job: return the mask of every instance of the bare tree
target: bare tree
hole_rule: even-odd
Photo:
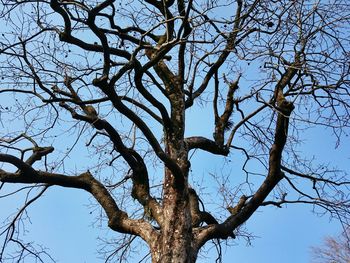
[[[323,263],[346,263],[350,262],[350,250],[348,232],[344,232],[338,237],[333,237],[329,236],[325,238],[322,246],[318,247],[312,247],[312,251],[314,262]]]
[[[331,131],[338,144],[349,131],[350,10],[346,0],[202,0],[147,0],[107,1],[73,0],[1,0],[1,116],[1,134],[0,175],[2,198],[12,198],[25,192],[25,205],[1,227],[3,240],[0,261],[23,260],[27,257],[36,257],[40,261],[52,260],[44,251],[23,240],[21,223],[25,223],[27,208],[52,187],[76,188],[90,193],[108,221],[108,228],[122,235],[107,260],[123,259],[136,237],[147,243],[153,262],[195,262],[200,249],[210,240],[223,240],[246,234],[241,227],[259,207],[292,204],[312,205],[319,213],[327,213],[347,224],[349,217],[349,182],[346,173],[321,163],[300,151],[305,129],[317,127]],[[217,201],[217,209],[207,205],[201,188],[190,183],[200,181],[190,162],[201,151],[222,157],[223,166],[241,154],[245,157],[233,184],[218,175],[214,176],[222,185]],[[207,131],[196,129],[187,115],[197,113],[206,123]]]

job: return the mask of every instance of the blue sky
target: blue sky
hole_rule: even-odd
[[[256,237],[248,247],[244,239],[239,238],[232,242],[228,242],[233,246],[225,247],[225,240],[222,245],[224,262],[258,263],[284,263],[311,262],[310,246],[320,245],[324,236],[339,234],[342,229],[340,224],[335,220],[330,221],[328,214],[322,217],[317,216],[311,212],[312,207],[299,205],[289,205],[282,208],[268,207],[260,208],[244,226]],[[95,222],[96,212],[92,211],[90,204],[90,196],[82,191],[57,187],[53,187],[45,193],[44,197],[33,204],[28,210],[30,218],[26,227],[25,241],[34,241],[47,247],[51,255],[60,262],[95,263],[105,262],[98,255],[97,250],[102,247],[98,238],[109,237],[117,237],[116,233],[108,231],[106,222]],[[191,180],[194,184],[200,184],[208,194],[203,195],[209,203],[219,199],[217,182],[209,174],[230,174],[233,181],[244,176],[235,164],[241,162],[241,156],[236,153],[229,157],[231,164],[222,170],[222,158],[198,152],[198,156],[193,157]],[[335,141],[331,136],[330,131],[319,128],[301,134],[306,141],[299,148],[308,156],[316,156],[320,161],[336,165],[343,169],[348,169],[350,142],[344,139],[340,146],[335,149]],[[213,124],[212,117],[207,112],[198,110],[189,113],[188,118],[193,130],[188,131],[188,135],[194,134],[198,135],[197,131],[205,131],[202,135],[212,136],[212,129],[208,129],[208,123]],[[9,215],[15,212],[21,199],[21,195],[0,199],[0,223]],[[209,243],[199,258],[198,262],[214,262],[216,255],[213,245]],[[84,165],[88,160],[86,156],[82,158],[73,158],[69,160],[71,171]],[[70,138],[58,138],[55,147],[68,143]],[[136,263],[138,259],[147,253],[145,249],[141,247],[139,256],[128,261]],[[8,97],[0,96],[1,104],[8,102]],[[102,228],[97,227],[102,223]],[[209,206],[216,209],[214,205]]]
[[[245,226],[250,233],[256,237],[248,247],[244,239],[239,238],[229,242],[230,247],[225,247],[225,240],[222,245],[223,251],[223,262],[262,263],[283,263],[311,262],[310,246],[320,245],[325,235],[337,235],[341,230],[340,224],[336,220],[330,221],[328,215],[319,217],[311,213],[312,206],[290,205],[282,208],[268,207],[260,208],[249,220]],[[89,206],[91,200],[89,194],[73,189],[64,189],[60,187],[51,187],[40,200],[31,206],[29,210],[30,221],[26,226],[26,233],[24,239],[29,242],[33,241],[37,244],[41,244],[48,248],[48,252],[59,262],[96,263],[105,262],[96,252],[103,245],[97,238],[110,237],[117,237],[117,234],[107,230],[107,223],[102,221],[102,229],[98,227],[100,223],[95,221],[95,214]],[[208,174],[217,173],[231,173],[230,177],[233,181],[237,177],[242,178],[243,174],[234,164],[242,158],[236,153],[229,157],[231,164],[222,170],[222,157],[198,152],[193,158],[191,180],[194,184],[199,183],[208,194],[203,195],[209,202],[217,200],[218,183]],[[303,133],[304,144],[299,148],[308,156],[316,156],[319,160],[327,163],[331,156],[330,164],[346,169],[350,155],[349,151],[350,147],[349,141],[344,140],[339,147],[335,149],[335,140],[331,136],[330,131],[319,128]],[[191,112],[187,115],[193,129],[188,132],[188,136],[197,131],[203,131],[212,121],[205,111]],[[0,216],[0,222],[8,215],[16,211],[20,200],[24,201],[18,196],[14,196],[0,200],[1,211]],[[214,262],[217,254],[212,244],[208,243],[199,257],[198,262]],[[84,166],[84,162],[89,161],[85,158],[73,158],[69,160],[72,166],[71,170],[75,167]],[[138,259],[147,253],[145,247],[141,247],[139,255],[128,261],[137,263]],[[56,145],[68,143],[67,139],[57,139]],[[206,128],[206,135],[210,136],[211,130]],[[5,97],[0,97],[3,104]],[[212,204],[211,207],[218,208]]]
[[[311,262],[310,246],[320,245],[325,235],[337,235],[341,230],[340,224],[334,220],[330,221],[328,216],[319,217],[311,212],[311,206],[293,205],[281,208],[269,207],[260,208],[245,225],[248,231],[256,237],[248,247],[246,241],[240,238],[230,243],[232,247],[225,247],[223,241],[224,262],[263,263],[280,263]],[[102,246],[97,237],[118,236],[106,229],[106,223],[102,221],[102,230],[98,228],[99,222],[94,222],[95,218],[89,205],[89,195],[81,191],[73,189],[64,189],[60,187],[51,187],[44,196],[29,208],[30,221],[25,228],[29,231],[25,236],[25,241],[34,241],[38,244],[43,244],[58,262],[83,262],[90,263],[105,262],[98,256],[97,249]],[[325,160],[330,156],[335,157],[333,161],[341,167],[345,164],[349,157],[349,143],[345,142],[338,148],[334,149],[334,143],[324,144],[319,142],[330,133],[320,130],[315,133],[306,137],[304,148],[306,153],[310,152],[318,155]],[[202,166],[202,176],[208,179],[207,172],[214,172],[220,165],[219,158],[210,158],[210,155],[204,155],[201,160],[194,160],[194,168]],[[1,220],[11,211],[15,211],[19,200],[18,196],[0,200],[1,214]],[[217,254],[211,243],[208,243],[197,262],[214,262]],[[202,180],[207,187],[213,187],[214,191],[209,198],[215,199],[215,183],[210,177],[208,181]],[[147,251],[142,247],[139,257],[145,255]],[[129,262],[138,262],[137,254]]]
[[[324,235],[337,235],[341,229],[340,225],[335,221],[330,222],[328,216],[320,217],[316,216],[310,212],[310,207],[301,207],[297,205],[290,205],[286,208],[269,208],[259,209],[246,224],[247,229],[257,237],[252,242],[251,246],[247,246],[245,240],[239,239],[236,244],[228,248],[223,245],[224,257],[224,262],[232,262],[234,258],[235,262],[252,263],[258,262],[265,263],[280,263],[310,262],[310,246],[321,244]],[[107,230],[101,230],[92,224],[94,218],[87,207],[89,195],[78,190],[63,190],[60,186],[49,190],[42,199],[35,203],[28,211],[32,222],[26,226],[29,233],[25,236],[25,241],[34,241],[47,247],[52,256],[62,262],[84,262],[89,263],[105,261],[98,258],[97,249],[101,244],[96,238],[106,235]],[[6,202],[0,200],[1,212],[1,217],[5,216],[9,210],[13,211],[18,203],[18,199],[12,198]],[[214,247],[200,256],[198,262],[213,262],[216,256]],[[145,254],[144,249],[140,256]],[[213,245],[209,243],[207,248]],[[113,232],[108,234],[114,236]],[[139,262],[135,260],[129,262]]]

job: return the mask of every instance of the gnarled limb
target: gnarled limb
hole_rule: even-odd
[[[283,178],[285,176],[281,170],[282,153],[287,139],[288,132],[289,118],[294,108],[293,104],[285,100],[280,102],[280,107],[283,112],[278,113],[276,125],[274,142],[270,149],[269,166],[269,170],[266,178],[254,195],[248,200],[245,203],[238,212],[233,214],[221,224],[213,225],[204,228],[197,234],[196,241],[198,247],[202,246],[209,240],[215,238],[228,238],[233,231],[250,217],[263,202],[268,195]]]
[[[108,191],[100,182],[95,179],[89,171],[73,176],[59,174],[36,170],[26,163],[14,156],[6,154],[0,154],[0,162],[12,164],[18,168],[20,172],[13,173],[0,170],[0,181],[4,183],[13,183],[32,184],[43,183],[49,185],[80,189],[84,190],[92,194],[95,199],[101,204],[109,220],[109,224],[110,228],[116,231],[137,235],[141,237],[147,241],[156,234],[155,231],[150,224],[143,220],[134,220],[129,218],[126,212],[120,210],[115,201]]]

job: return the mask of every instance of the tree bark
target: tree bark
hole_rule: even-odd
[[[164,208],[164,224],[161,230],[161,238],[158,247],[158,251],[160,251],[160,256],[154,257],[153,262],[169,262],[180,263],[195,262],[196,254],[192,248],[192,242],[193,238],[192,231],[192,224],[188,198],[188,188],[181,190],[171,187],[170,186],[164,195],[164,200],[163,204]],[[168,176],[170,180],[172,180],[172,176],[170,173]]]

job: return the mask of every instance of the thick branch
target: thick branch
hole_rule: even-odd
[[[232,232],[235,229],[247,220],[248,220],[278,183],[284,176],[283,172],[281,170],[281,163],[282,153],[287,139],[289,119],[291,113],[294,108],[293,104],[284,100],[280,105],[280,107],[283,112],[279,112],[278,115],[276,125],[274,142],[270,149],[269,168],[268,175],[262,184],[250,200],[241,208],[239,212],[231,215],[224,223],[216,225],[209,226],[203,229],[198,235],[196,239],[199,247],[205,244],[209,240],[215,238],[221,238],[225,239],[229,237]]]
[[[61,174],[52,173],[36,170],[18,158],[14,156],[6,154],[0,154],[0,162],[10,163],[17,167],[21,171],[16,173],[10,173],[0,169],[0,182],[7,183],[20,183],[29,184],[44,183],[50,185],[55,185],[70,188],[82,189],[92,194],[96,200],[101,204],[109,219],[109,224],[110,228],[116,231],[132,234],[140,236],[147,241],[155,234],[150,224],[142,220],[131,220],[126,213],[119,209],[114,199],[103,185],[93,177],[89,171],[76,176],[69,176]]]
[[[148,172],[146,167],[144,161],[140,155],[134,150],[125,146],[119,134],[110,123],[105,120],[101,119],[96,116],[85,116],[77,114],[72,108],[65,104],[61,103],[61,106],[65,108],[71,112],[73,118],[78,120],[82,120],[87,122],[94,126],[98,130],[103,130],[107,132],[110,138],[113,143],[115,148],[123,157],[132,169],[133,170],[133,174],[132,178],[133,182],[133,189],[132,193],[134,198],[135,198],[147,209],[151,209],[153,216],[160,225],[162,221],[162,215],[161,210],[158,204],[155,199],[150,196],[149,187],[149,183]]]
[[[195,137],[190,137],[185,139],[185,143],[189,151],[190,150],[195,149],[199,149],[215,154],[227,156],[229,153],[229,148],[219,145],[216,142],[201,136],[197,136]]]
[[[68,14],[67,13],[60,5],[60,3],[56,0],[51,0],[50,5],[52,9],[56,12],[61,15],[64,21],[64,25],[65,27],[64,32],[60,32],[59,36],[61,41],[67,42],[68,43],[73,44],[85,50],[90,51],[101,52],[105,52],[105,47],[107,46],[91,44],[85,42],[80,39],[73,36],[72,34],[72,30],[71,21]],[[108,52],[111,54],[119,56],[125,58],[129,60],[131,57],[130,53],[126,51],[115,48],[109,48]],[[100,5],[93,9],[94,12],[100,11],[98,10],[104,5]],[[104,3],[109,3],[109,1],[105,1]]]
[[[181,170],[174,160],[171,159],[163,150],[158,141],[150,129],[144,121],[131,110],[123,104],[117,95],[112,87],[101,86],[101,88],[109,98],[113,104],[113,105],[118,111],[129,119],[137,125],[137,126],[143,133],[152,147],[155,153],[173,173],[173,174],[177,176],[182,177],[182,172]]]

